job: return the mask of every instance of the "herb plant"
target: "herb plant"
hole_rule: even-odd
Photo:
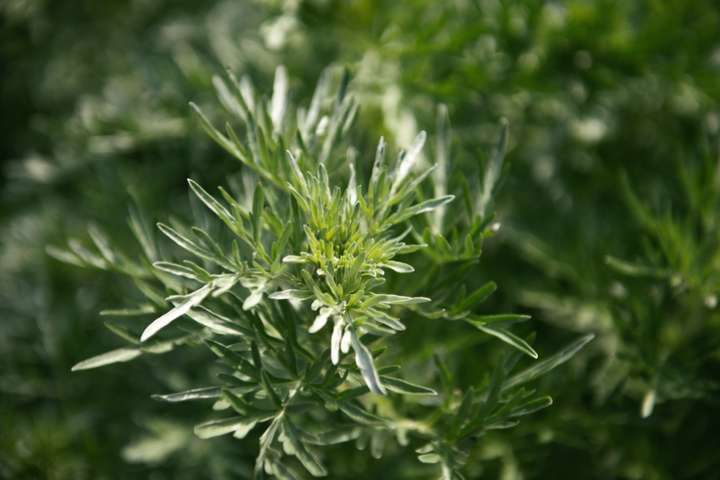
[[[501,227],[494,219],[493,200],[502,175],[508,134],[507,124],[502,126],[499,140],[478,181],[447,184],[451,160],[447,112],[439,108],[435,159],[431,162],[422,153],[427,135],[422,131],[408,148],[393,156],[382,137],[371,159],[350,146],[358,105],[349,92],[349,76],[328,70],[321,77],[308,107],[292,109],[285,68],[279,67],[270,99],[258,95],[248,79],[214,77],[213,84],[230,120],[218,129],[197,105],[191,104],[205,132],[242,165],[241,173],[214,194],[194,180],[187,180],[197,202],[206,209],[191,227],[179,221],[158,224],[158,230],[171,241],[171,249],[159,244],[137,211],[131,212],[130,225],[143,253],[121,253],[97,227],[88,231],[92,246],[71,239],[66,249],[50,248],[52,256],[75,265],[114,272],[130,278],[147,299],[143,304],[103,313],[117,317],[154,316],[140,334],[132,323],[107,323],[108,327],[129,345],[80,361],[72,370],[84,370],[169,351],[181,347],[207,347],[221,365],[211,384],[153,397],[164,402],[211,401],[214,415],[193,429],[202,440],[223,435],[258,440],[253,477],[298,478],[329,475],[325,450],[343,442],[369,443],[374,457],[388,450],[416,457],[422,478],[463,479],[481,463],[474,448],[488,432],[515,427],[521,418],[552,405],[552,399],[528,385],[570,358],[594,337],[584,335],[558,352],[539,360],[529,338],[513,332],[515,325],[531,317],[515,313],[483,314],[479,305],[498,288],[490,281],[471,289],[483,243]],[[440,324],[438,331],[459,326],[470,336],[489,335],[509,346],[479,384],[462,384],[450,353],[434,355],[419,383],[410,379],[413,351],[395,342],[407,329],[421,332],[425,323]],[[523,356],[533,359],[529,366],[518,368]]]

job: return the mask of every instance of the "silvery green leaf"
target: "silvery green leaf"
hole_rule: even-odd
[[[640,414],[643,419],[648,417],[652,415],[655,405],[656,401],[656,392],[653,388],[645,392],[645,394],[641,403]]]
[[[571,343],[555,354],[512,376],[503,384],[502,389],[504,391],[522,384],[531,381],[549,371],[566,362],[594,338],[594,334],[589,334],[581,337]]]
[[[371,177],[368,188],[368,198],[372,200],[380,187],[380,179],[384,172],[385,168],[384,161],[385,163],[385,142],[383,137],[380,137],[371,174]]]
[[[191,179],[187,179],[192,190],[195,194],[206,206],[209,209],[220,219],[229,226],[234,223],[234,218],[228,209],[206,191],[196,182]]]
[[[432,211],[435,209],[447,204],[454,200],[454,195],[447,195],[445,196],[431,199],[424,201],[409,209],[412,211],[412,215],[415,215]]]
[[[128,329],[122,326],[106,321],[103,325],[114,334],[118,336],[124,340],[134,345],[139,345],[140,343],[134,334]]]
[[[140,349],[145,353],[158,354],[166,353],[171,351],[178,345],[182,344],[184,339],[182,336],[181,338],[167,341],[158,342],[144,346]]]
[[[295,300],[302,301],[313,297],[310,291],[299,289],[285,289],[287,290],[278,291],[273,293],[269,295],[269,298],[275,300]]]
[[[112,309],[101,310],[99,314],[101,316],[118,316],[122,317],[127,316],[136,316],[143,315],[157,312],[154,306],[147,304],[134,308]]]
[[[243,428],[247,428],[248,424],[252,425],[250,428],[255,425],[255,421],[251,420],[249,423],[247,419],[238,416],[215,420],[213,420],[199,424],[194,427],[194,431],[195,435],[202,439],[206,439],[210,438],[235,432],[237,430]]]
[[[495,327],[491,325],[485,325],[479,322],[475,322],[468,320],[468,322],[480,330],[499,339],[535,359],[538,359],[538,354],[526,341],[509,331],[504,329]]]
[[[520,421],[514,420],[509,420],[505,421],[499,421],[487,424],[482,427],[486,430],[500,430],[505,429],[512,428],[518,425]]]
[[[428,443],[416,449],[415,452],[419,454],[423,454],[430,453],[434,451],[434,447],[432,443]]]
[[[367,411],[351,402],[345,401],[338,401],[338,409],[353,420],[364,425],[373,426],[381,426],[386,424],[386,420]]]
[[[46,249],[46,253],[53,258],[64,263],[65,263],[79,267],[85,267],[85,263],[78,256],[71,252],[67,250],[60,248],[52,246],[48,246]]]
[[[612,269],[618,273],[632,277],[643,277],[662,278],[671,276],[671,272],[667,270],[631,262],[608,255],[605,258],[605,263]]]
[[[353,349],[355,352],[355,360],[358,367],[368,388],[374,393],[382,395],[386,394],[385,389],[380,381],[377,371],[376,371],[373,359],[369,349],[362,344],[357,336],[356,332],[352,329],[351,334],[351,341]]]
[[[288,255],[284,257],[283,256],[282,262],[285,263],[294,264],[292,263],[301,264],[307,263],[305,258],[301,256],[297,255]]]
[[[494,324],[501,323],[507,325],[513,323],[521,322],[526,321],[532,318],[530,315],[520,314],[515,314],[511,313],[509,314],[502,314],[480,315],[473,315],[469,317],[473,322],[485,324]]]
[[[282,428],[283,434],[281,438],[283,440],[283,445],[287,453],[294,455],[303,465],[308,472],[315,477],[327,476],[327,472],[325,468],[321,463],[317,456],[308,446],[304,445],[296,428],[286,416],[282,424]]]
[[[349,165],[350,172],[350,176],[347,187],[346,192],[347,197],[348,201],[351,205],[355,205],[357,202],[357,195],[356,174],[354,162],[350,162]]]
[[[135,237],[140,244],[145,255],[149,260],[154,261],[157,257],[157,251],[154,239],[148,228],[143,220],[142,214],[135,208],[131,208],[128,220],[128,223]]]
[[[111,264],[115,262],[115,255],[109,241],[107,237],[97,226],[91,225],[88,230],[88,232],[93,242],[104,258],[107,262],[111,263]]]
[[[512,409],[508,414],[509,417],[517,417],[526,415],[531,414],[548,407],[552,405],[553,401],[550,396],[545,396],[537,398],[528,401]]]
[[[214,278],[213,283],[215,288],[211,295],[214,297],[218,297],[222,295],[228,291],[239,281],[240,277],[237,275],[231,274],[233,275],[224,275]]]
[[[249,420],[246,424],[242,425],[235,430],[232,436],[237,439],[241,439],[245,438],[250,431],[256,426],[257,422],[256,420]]]
[[[306,439],[306,443],[316,445],[324,446],[335,445],[357,439],[360,435],[361,432],[359,428],[340,428],[336,429],[315,433],[310,437]]]
[[[264,224],[262,220],[265,206],[265,199],[264,190],[261,184],[257,184],[253,193],[252,204],[252,223],[253,237],[257,247],[261,247],[261,236]]]
[[[290,150],[287,150],[286,153],[293,172],[295,178],[299,184],[301,193],[308,193],[308,186],[307,181],[302,171],[299,166],[298,162],[296,158]],[[299,198],[303,198],[302,196]]]
[[[190,268],[186,266],[170,262],[163,261],[153,262],[153,266],[159,270],[169,274],[194,280],[198,280],[198,278],[194,271]]]
[[[420,203],[399,211],[391,216],[387,221],[388,224],[393,225],[406,220],[414,216],[424,213],[430,212],[453,201],[455,197],[454,195],[444,195],[446,196],[426,200]]]
[[[486,167],[483,182],[482,190],[477,203],[477,210],[481,217],[485,217],[495,189],[502,173],[502,166],[507,145],[508,127],[508,120],[502,119],[501,131],[496,148]]]
[[[381,267],[388,268],[398,273],[411,273],[415,271],[411,265],[402,262],[396,261],[388,261],[381,265]]]
[[[256,477],[263,471],[264,467],[265,459],[278,431],[282,419],[282,415],[277,415],[260,437],[260,449],[257,458],[256,457],[255,471]]]
[[[78,363],[71,368],[71,371],[76,371],[96,368],[114,363],[129,361],[141,355],[142,351],[138,349],[126,348],[119,348],[87,359]]]
[[[280,65],[276,69],[275,73],[271,103],[270,114],[273,127],[275,133],[279,133],[282,131],[283,121],[287,105],[288,78],[286,70],[284,66]]]
[[[236,96],[231,92],[222,78],[216,75],[212,76],[212,83],[215,88],[220,101],[227,110],[237,116],[242,120],[247,121],[247,113]]]
[[[393,183],[391,189],[391,195],[398,190],[397,189],[410,172],[417,160],[426,140],[426,131],[421,131],[416,137],[408,150],[400,162],[395,171]]]
[[[151,396],[152,399],[169,402],[182,402],[196,400],[218,398],[221,394],[221,389],[218,387],[205,387],[201,388],[198,388],[185,391],[168,394],[155,394]]]
[[[318,80],[309,106],[306,113],[303,117],[301,124],[302,133],[304,138],[308,138],[313,129],[316,125],[319,118],[321,103],[326,97],[328,88],[329,73],[328,70],[324,70]]]
[[[374,300],[379,303],[390,305],[410,305],[429,302],[432,300],[425,297],[412,297],[388,294],[378,294],[373,296]]]
[[[180,247],[197,256],[204,259],[214,261],[209,251],[187,237],[183,235],[171,227],[161,223],[158,223],[158,227],[164,235],[165,235]]]
[[[350,351],[351,343],[351,331],[348,327],[348,329],[346,329],[342,337],[340,347],[341,351],[346,354]]]
[[[453,312],[460,312],[472,309],[476,305],[484,301],[497,290],[497,284],[491,281],[486,283],[468,295],[451,308]]]
[[[406,329],[405,325],[396,318],[389,315],[385,312],[374,309],[370,309],[368,313],[372,312],[372,320],[392,330],[397,331],[403,331]]]
[[[326,324],[328,319],[332,312],[332,310],[328,308],[321,308],[319,313],[316,317],[313,323],[310,327],[308,331],[312,334],[317,332],[323,328]]]
[[[218,316],[209,311],[197,309],[192,309],[186,313],[190,318],[199,324],[211,330],[215,333],[222,335],[228,335],[241,336],[247,334],[242,329],[238,328],[230,322],[218,317]]]
[[[68,240],[68,246],[73,253],[85,263],[99,269],[106,269],[108,265],[107,261],[103,258],[95,254],[82,245],[79,241],[75,239]]]
[[[418,456],[418,460],[422,463],[429,464],[435,464],[440,462],[441,460],[441,456],[436,453],[428,453],[426,454],[422,454]]]
[[[143,332],[141,336],[141,341],[143,342],[155,335],[160,330],[168,325],[176,319],[190,311],[190,309],[200,304],[211,291],[212,289],[212,284],[207,284],[202,287],[191,294],[186,302],[177,306],[152,322]]]
[[[343,333],[344,322],[342,320],[336,319],[333,330],[331,338],[331,360],[334,366],[339,363],[339,358],[341,338]]]
[[[243,310],[249,310],[256,306],[262,299],[263,294],[265,289],[257,289],[252,291],[250,295],[244,301],[242,306]]]
[[[402,379],[383,375],[380,377],[384,386],[389,390],[399,394],[410,395],[427,395],[431,396],[438,395],[436,391],[430,388],[420,385],[412,383]]]
[[[234,156],[242,161],[246,160],[242,152],[236,144],[216,129],[198,106],[194,103],[190,101],[189,105],[196,113],[205,132],[223,148]]]
[[[447,194],[447,176],[450,154],[450,132],[447,106],[443,104],[439,106],[437,118],[435,150],[435,159],[437,168],[433,171],[433,178],[434,196],[441,197]],[[439,208],[434,211],[433,226],[433,231],[439,233],[443,225],[443,221],[445,212],[445,208]]]

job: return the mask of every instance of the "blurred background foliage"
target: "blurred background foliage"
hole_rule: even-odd
[[[210,143],[190,114],[188,99],[213,110],[212,76],[227,67],[270,89],[275,66],[286,65],[294,97],[307,100],[322,70],[329,65],[348,67],[361,110],[354,140],[367,171],[375,139],[383,134],[395,145],[408,146],[419,129],[429,130],[432,143],[439,106],[446,104],[452,128],[450,185],[476,182],[504,116],[511,124],[508,172],[498,201],[500,233],[489,243],[478,272],[477,285],[493,278],[501,287],[486,309],[532,312],[538,352],[551,352],[581,332],[596,332],[599,338],[568,367],[545,378],[543,388],[555,396],[556,405],[516,428],[486,437],[478,447],[477,478],[616,478],[639,479],[718,478],[720,319],[718,314],[720,179],[718,137],[720,130],[720,7],[714,0],[416,1],[91,1],[7,0],[0,5],[1,104],[0,185],[0,477],[16,479],[249,478],[253,451],[232,440],[199,441],[191,436],[191,427],[203,414],[192,407],[168,409],[149,400],[149,395],[203,377],[207,357],[185,350],[156,359],[71,376],[70,367],[77,361],[116,345],[97,313],[137,297],[134,287],[108,274],[78,270],[48,258],[44,247],[87,235],[88,224],[99,224],[130,255],[138,251],[127,226],[129,206],[143,212],[148,224],[188,210],[185,177],[219,185],[242,167]],[[453,366],[468,385],[481,381],[505,347],[488,343],[463,345],[462,333],[434,325],[435,337],[408,331],[399,338],[407,355],[463,351]],[[420,478],[396,451],[376,461],[340,445],[331,458],[349,478]]]

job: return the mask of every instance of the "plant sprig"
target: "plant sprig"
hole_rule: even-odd
[[[135,215],[130,223],[145,253],[137,262],[115,251],[97,229],[89,232],[97,253],[72,240],[69,250],[50,249],[52,255],[69,263],[122,273],[133,279],[153,305],[125,312],[130,315],[163,312],[147,325],[138,340],[131,331],[114,326],[111,330],[132,344],[78,363],[74,371],[131,360],[145,353],[160,353],[183,344],[204,344],[224,367],[215,384],[153,397],[168,402],[214,400],[213,410],[229,414],[197,425],[194,432],[202,439],[231,434],[240,440],[254,432],[260,442],[254,469],[256,477],[298,478],[291,456],[312,476],[327,476],[321,446],[402,432],[417,436],[419,462],[439,465],[444,479],[462,478],[466,444],[486,431],[517,425],[517,419],[550,405],[552,400],[522,386],[564,362],[592,338],[587,335],[534,367],[512,374],[519,355],[511,355],[494,373],[490,384],[460,391],[448,370],[439,364],[443,401],[423,402],[422,398],[439,396],[435,389],[400,378],[395,367],[381,365],[383,353],[393,347],[390,337],[405,330],[407,319],[423,317],[445,322],[460,320],[530,356],[539,357],[528,341],[510,331],[511,325],[530,317],[516,314],[480,315],[474,309],[497,288],[492,282],[469,294],[462,289],[432,298],[388,288],[387,277],[397,275],[420,276],[418,290],[431,291],[435,270],[467,272],[479,255],[482,241],[497,230],[489,207],[500,177],[507,140],[506,124],[495,154],[488,164],[476,202],[465,202],[469,210],[461,219],[435,214],[455,199],[450,193],[427,199],[422,191],[425,180],[446,181],[432,174],[436,165],[421,167],[426,134],[422,131],[407,150],[401,150],[394,161],[388,161],[386,142],[381,137],[367,183],[360,182],[346,142],[358,106],[348,92],[348,76],[342,75],[335,94],[330,94],[331,72],[323,74],[309,107],[290,113],[285,69],[278,68],[270,102],[257,97],[250,85],[229,74],[229,82],[213,79],[221,102],[243,130],[244,142],[230,122],[222,133],[195,104],[201,125],[214,140],[247,168],[245,179],[256,182],[254,188],[232,194],[221,187],[216,197],[195,181],[188,180],[191,192],[229,232],[229,238],[210,235],[210,230],[194,226],[158,224],[158,229],[190,260],[159,260],[155,242]],[[427,272],[419,272],[404,256],[429,249]],[[183,317],[193,321],[181,336],[167,340],[155,340],[175,328]],[[401,395],[414,414],[389,408],[384,396]],[[425,234],[416,233],[424,223]]]

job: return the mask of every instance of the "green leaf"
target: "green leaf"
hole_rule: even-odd
[[[144,315],[152,313],[156,313],[156,309],[151,305],[147,304],[136,308],[112,309],[108,309],[100,311],[99,316],[115,316],[122,317],[137,316]]]
[[[485,218],[490,203],[494,192],[500,178],[502,171],[502,166],[507,146],[508,128],[508,121],[503,118],[501,126],[501,132],[495,150],[486,167],[483,182],[481,194],[478,200],[478,212],[481,217]]]
[[[183,265],[176,264],[171,262],[160,261],[155,263],[154,261],[153,266],[159,270],[170,274],[175,276],[187,278],[193,280],[198,281],[200,280],[197,275],[193,269]]]
[[[195,103],[191,102],[188,105],[194,110],[198,117],[203,128],[210,137],[224,149],[243,162],[248,163],[246,157],[237,145],[216,129]]]
[[[436,453],[427,453],[425,454],[418,455],[418,459],[421,463],[430,464],[436,464],[442,461],[442,457]]]
[[[143,219],[143,217],[139,210],[135,208],[131,208],[129,214],[128,223],[134,235],[140,244],[147,258],[151,261],[156,260],[158,256],[157,251],[156,244],[152,234]]]
[[[253,236],[256,243],[258,243],[261,235],[262,225],[262,214],[264,206],[264,193],[262,187],[258,184],[255,189],[253,196],[252,224],[253,226]]]
[[[200,304],[208,295],[212,289],[211,284],[208,283],[188,296],[185,302],[175,307],[163,315],[159,317],[146,327],[141,336],[140,340],[143,342],[149,339],[162,329],[178,318],[188,313],[190,309]]]
[[[501,323],[506,324],[526,321],[532,318],[530,315],[520,314],[514,314],[503,314],[481,315],[472,315],[467,319],[473,322],[474,325],[476,323],[481,324],[496,324]]]
[[[187,179],[192,190],[199,199],[219,218],[225,223],[232,228],[235,222],[232,214],[227,210],[228,209],[201,187],[198,183],[191,179]]]
[[[553,401],[550,396],[544,396],[542,397],[536,398],[529,401],[518,406],[513,408],[508,414],[509,417],[516,417],[523,416],[534,413],[538,411],[548,407],[552,405]]]
[[[204,387],[168,394],[155,394],[151,396],[152,399],[162,401],[174,403],[179,402],[219,398],[221,394],[221,389],[218,387]]]
[[[206,439],[231,433],[234,433],[239,430],[246,431],[255,426],[256,422],[255,420],[248,420],[240,416],[236,416],[222,419],[209,421],[199,424],[194,427],[194,431],[195,435],[202,439]]]
[[[138,349],[128,348],[119,348],[87,359],[78,363],[71,368],[71,371],[76,371],[96,368],[115,363],[130,361],[142,354],[142,351]]]
[[[666,270],[633,263],[608,255],[604,258],[607,265],[618,273],[632,277],[640,277],[663,278],[667,277],[671,274]]]
[[[373,414],[351,402],[339,401],[337,403],[339,410],[353,420],[364,425],[373,426],[384,426],[387,422],[383,418]]]
[[[221,317],[208,310],[192,309],[186,313],[188,317],[199,324],[207,328],[216,334],[221,335],[241,336],[248,335],[249,330],[243,327],[238,326],[223,317]]]
[[[260,449],[257,457],[255,467],[255,475],[258,476],[262,474],[264,465],[265,459],[272,443],[274,440],[281,423],[282,415],[277,415],[269,426],[263,433],[260,438]]]
[[[135,335],[128,329],[119,325],[106,321],[103,325],[114,334],[126,341],[132,344],[137,345],[141,344],[140,343]]]
[[[497,285],[495,282],[491,281],[486,283],[452,307],[453,312],[460,312],[471,309],[476,305],[484,301],[497,290]]]
[[[286,449],[298,459],[309,473],[315,477],[322,477],[327,475],[327,471],[320,461],[316,454],[301,441],[299,433],[288,417],[284,417],[282,424],[283,439],[287,442]]]
[[[203,259],[214,261],[214,259],[210,252],[206,249],[187,237],[181,234],[171,227],[161,223],[158,223],[158,227],[162,233],[179,246],[185,250]]]
[[[535,359],[538,359],[538,354],[526,341],[507,330],[489,325],[485,325],[482,323],[467,318],[466,321],[480,330],[501,340]]]
[[[313,298],[312,292],[302,289],[288,289],[286,290],[279,291],[272,293],[267,297],[274,300],[293,300],[304,301]]]
[[[394,173],[394,178],[390,195],[391,196],[397,191],[400,185],[410,172],[412,168],[417,160],[426,140],[426,131],[421,131],[416,137],[406,153],[401,158],[401,160],[398,164]]]
[[[415,271],[411,265],[402,262],[396,261],[388,261],[381,265],[381,266],[389,269],[394,271],[398,273],[411,273]]]
[[[409,382],[399,378],[387,376],[379,376],[383,384],[387,389],[393,392],[406,395],[428,395],[432,396],[437,395],[436,391],[430,388]]]
[[[368,348],[360,342],[355,331],[351,329],[350,335],[352,346],[355,353],[355,361],[358,368],[359,368],[364,380],[371,392],[382,395],[386,394],[385,389],[381,382],[375,367],[372,356]]]
[[[305,441],[306,443],[315,445],[324,446],[334,445],[347,442],[358,438],[361,432],[359,428],[339,428],[315,433]]]
[[[388,294],[376,294],[372,296],[373,302],[377,304],[396,305],[412,305],[422,303],[430,302],[431,299],[424,297],[412,297]]]
[[[279,408],[282,407],[283,403],[280,397],[277,393],[272,385],[272,382],[268,374],[263,370],[260,377],[263,388],[267,392],[269,397],[275,406]]]
[[[455,199],[454,195],[447,195],[437,198],[433,198],[399,211],[391,216],[387,221],[387,224],[392,225],[406,220],[419,214],[430,212],[440,207],[449,203]]]
[[[593,334],[588,334],[577,339],[553,355],[535,364],[527,369],[512,376],[502,386],[503,391],[513,388],[533,380],[564,363],[571,358],[596,336]]]

